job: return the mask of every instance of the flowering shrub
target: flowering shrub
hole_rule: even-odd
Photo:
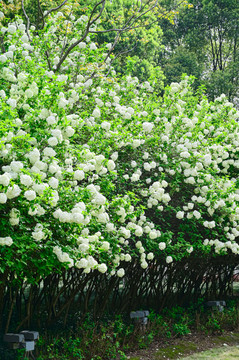
[[[94,270],[121,277],[125,275],[124,262],[138,261],[145,270],[155,257],[163,259],[168,264],[193,255],[224,255],[228,253],[238,254],[239,216],[239,183],[237,177],[239,165],[238,155],[239,151],[238,113],[223,95],[210,104],[202,94],[194,95],[190,86],[192,79],[186,77],[179,83],[174,83],[166,89],[163,99],[157,98],[148,82],[140,84],[137,78],[127,77],[117,81],[113,70],[107,77],[108,69],[104,60],[106,48],[98,48],[93,37],[87,36],[85,41],[78,44],[59,67],[59,61],[67,38],[70,45],[84,29],[87,19],[86,15],[68,20],[61,12],[49,17],[44,29],[37,32],[31,27],[28,34],[21,18],[2,28],[3,42],[0,58],[0,140],[0,188],[1,236],[0,240],[1,272],[13,271],[17,278],[31,282],[67,267],[76,267],[88,273]]]

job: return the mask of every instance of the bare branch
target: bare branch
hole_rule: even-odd
[[[52,70],[51,64],[48,51],[46,50],[45,52],[47,59],[48,66],[50,71]]]
[[[109,69],[106,75],[106,77],[109,75],[111,68],[112,63],[120,56],[126,54],[135,50],[137,46],[137,42],[136,44],[133,48],[125,50],[122,51],[117,54],[112,60],[109,65]]]
[[[172,9],[164,12],[154,21],[148,24],[143,24],[135,25],[138,20],[148,13],[154,10],[158,5],[158,0],[155,0],[154,4],[147,9],[146,7],[152,2],[149,0],[143,5],[142,0],[140,0],[140,6],[138,10],[131,16],[121,28],[113,28],[106,30],[91,30],[91,26],[99,19],[103,12],[105,7],[106,0],[101,0],[96,3],[92,11],[89,19],[87,23],[85,31],[83,35],[80,39],[76,41],[68,47],[64,54],[61,54],[60,60],[56,67],[55,72],[57,72],[71,51],[81,42],[86,38],[89,33],[93,33],[98,34],[112,32],[117,32],[113,46],[110,50],[106,58],[107,59],[112,52],[116,45],[118,41],[121,34],[127,31],[149,26],[153,24],[163,17],[170,13]],[[94,17],[97,9],[101,5],[102,5],[98,15]],[[184,1],[183,0],[173,8],[178,8]]]
[[[40,0],[38,0],[38,8],[40,12],[42,20],[42,30],[44,28],[45,24],[43,11],[41,7]]]
[[[25,10],[24,4],[24,0],[22,0],[22,9],[25,17],[27,21],[27,25],[26,32],[29,40],[31,43],[31,39],[29,34],[30,22],[29,18]]]
[[[59,62],[56,67],[55,72],[57,72],[64,61],[72,50],[74,48],[81,42],[86,38],[89,33],[90,26],[92,26],[98,19],[101,15],[104,9],[105,3],[106,0],[102,0],[96,4],[93,9],[90,17],[87,24],[84,35],[78,40],[69,46],[65,53],[62,56],[59,61]],[[102,3],[102,7],[99,14],[93,19],[92,18],[95,11],[98,6],[101,5]]]
[[[63,6],[66,4],[67,0],[64,0],[62,4],[61,4],[55,8],[53,8],[47,11],[47,12],[44,16],[45,19],[50,13],[58,10]]]

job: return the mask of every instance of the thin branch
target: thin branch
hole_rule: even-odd
[[[69,54],[73,48],[74,48],[81,42],[86,38],[89,32],[90,26],[92,26],[98,19],[101,15],[104,9],[105,3],[106,0],[102,0],[96,4],[93,9],[90,17],[87,24],[84,35],[78,40],[68,47],[68,48],[65,53],[61,58],[59,61],[59,62],[56,67],[55,72],[57,72],[62,64]],[[95,11],[98,6],[101,5],[102,3],[102,7],[99,14],[93,20],[92,18]]]
[[[111,68],[112,63],[120,56],[133,51],[136,49],[137,45],[137,42],[136,44],[133,48],[125,50],[122,51],[117,54],[112,60],[109,65],[109,69],[106,75],[106,77],[109,75]]]
[[[22,9],[25,17],[27,21],[27,26],[26,31],[29,41],[30,43],[31,41],[31,39],[29,34],[30,22],[29,18],[25,10],[24,5],[24,0],[22,0]]]
[[[40,0],[38,0],[38,8],[40,12],[42,20],[42,30],[44,28],[45,24],[44,18],[44,14],[42,8],[41,7]]]
[[[67,0],[64,0],[62,4],[61,4],[55,8],[53,8],[49,10],[48,10],[44,16],[45,19],[51,12],[52,12],[56,11],[66,4]]]
[[[51,64],[48,51],[46,50],[45,52],[47,59],[48,66],[50,71],[52,70]]]

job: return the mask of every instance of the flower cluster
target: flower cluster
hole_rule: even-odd
[[[191,79],[186,77],[178,84],[173,84],[165,90],[164,98],[159,102],[149,83],[140,84],[138,79],[128,76],[120,80],[115,79],[113,70],[107,75],[109,69],[102,61],[105,49],[98,48],[94,39],[89,36],[70,53],[61,67],[57,68],[65,41],[65,27],[70,26],[68,42],[72,43],[84,26],[87,19],[83,16],[76,20],[66,21],[64,15],[58,13],[49,17],[48,26],[34,37],[34,28],[29,31],[33,41],[29,41],[23,21],[19,19],[1,30],[6,51],[0,54],[0,116],[1,120],[0,137],[0,189],[1,233],[0,244],[9,246],[12,252],[12,258],[21,261],[24,252],[24,260],[17,271],[27,277],[27,270],[30,266],[42,274],[47,274],[57,267],[76,267],[87,273],[94,270],[122,277],[125,273],[125,262],[138,261],[144,270],[156,258],[162,259],[166,265],[195,253],[224,255],[229,252],[238,255],[239,217],[239,190],[237,176],[239,165],[238,155],[239,149],[238,113],[223,95],[211,104],[206,98],[198,99],[193,93],[190,86]],[[44,50],[47,45],[49,56]]]

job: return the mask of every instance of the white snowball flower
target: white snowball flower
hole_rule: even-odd
[[[99,264],[97,267],[97,270],[102,273],[105,273],[107,271],[107,267],[106,264],[102,263],[103,264]]]
[[[43,152],[45,156],[54,157],[56,154],[55,149],[54,151],[51,147],[47,147],[45,148],[44,148]]]
[[[85,175],[84,171],[82,170],[76,170],[74,173],[74,178],[75,180],[79,180],[79,181],[84,179]]]
[[[6,238],[0,237],[0,245],[5,246],[3,245],[10,246],[13,244],[13,241],[11,237],[4,237]]]
[[[107,167],[109,171],[113,171],[115,168],[115,164],[113,160],[109,160],[107,164]]]
[[[57,123],[57,120],[55,116],[53,115],[51,115],[47,117],[46,120],[48,124],[48,125],[52,125]]]
[[[139,147],[141,143],[140,140],[141,139],[134,139],[132,144],[133,148],[135,148]]]
[[[101,245],[101,249],[106,250],[104,251],[108,251],[110,249],[110,245],[109,242],[105,241],[103,241]]]
[[[118,277],[123,277],[125,274],[125,270],[122,268],[121,268],[116,272],[118,273],[116,273]]]
[[[48,183],[51,187],[55,189],[58,188],[59,184],[59,180],[54,177],[52,177],[48,182]]]
[[[150,132],[151,132],[154,126],[154,124],[148,122],[144,122],[142,125],[144,131],[149,133]]]
[[[110,130],[111,124],[109,122],[105,121],[104,120],[101,124],[101,127],[105,130],[107,131]]]
[[[149,260],[153,260],[154,256],[155,255],[151,252],[147,254],[147,259]]]
[[[84,258],[80,259],[80,260],[76,262],[75,266],[79,269],[83,268],[87,268],[88,264],[88,263],[87,259]]]
[[[167,256],[166,259],[166,263],[168,264],[173,262],[173,258],[171,256]]]
[[[150,239],[156,239],[158,235],[157,236],[157,231],[155,230],[151,230],[153,231],[150,231],[149,235]]]
[[[0,204],[3,204],[7,202],[7,195],[4,193],[0,193]]]
[[[164,250],[166,247],[166,243],[164,242],[160,242],[159,244],[159,248],[160,250]]]
[[[52,146],[56,146],[58,143],[58,139],[55,137],[51,137],[48,139],[48,143],[52,148]]]
[[[6,194],[8,199],[13,199],[15,197],[19,196],[21,192],[21,190],[18,185],[14,184],[13,186],[9,187],[8,188]]]
[[[31,176],[23,174],[20,175],[20,180],[21,184],[25,185],[26,186],[31,186],[33,182],[32,178],[31,177]]]
[[[26,191],[25,191],[24,195],[27,200],[30,201],[34,200],[36,197],[36,192],[33,190],[28,190]]]
[[[13,109],[16,108],[17,104],[17,103],[16,99],[9,98],[7,101],[7,104],[10,105]]]
[[[6,174],[2,174],[4,175],[0,175],[0,184],[2,184],[4,186],[8,186],[10,182],[10,179],[8,175]]]
[[[184,215],[184,211],[178,211],[176,215],[177,218],[179,219],[183,219]]]
[[[146,269],[148,267],[148,263],[146,261],[142,261],[144,262],[141,262],[141,268]]]

